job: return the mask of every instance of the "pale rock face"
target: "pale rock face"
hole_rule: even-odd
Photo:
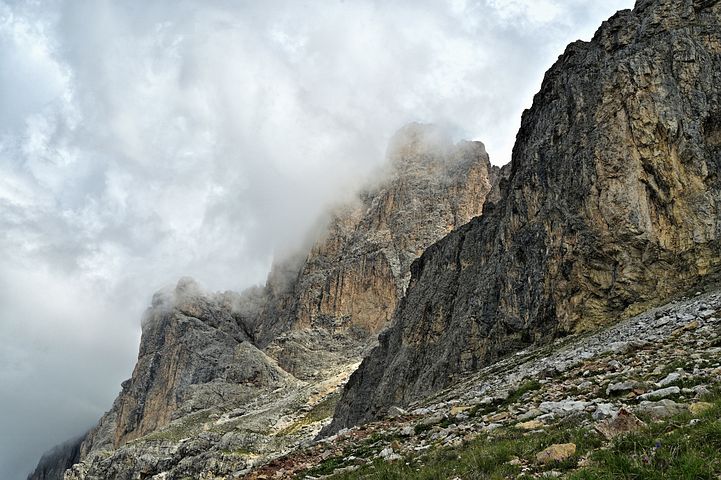
[[[714,1],[672,0],[642,0],[633,11],[621,11],[602,25],[591,42],[573,42],[548,72],[530,110],[524,113],[513,155],[510,178],[495,206],[429,248],[413,265],[410,286],[390,328],[380,336],[380,344],[353,375],[336,412],[331,431],[378,417],[391,405],[402,405],[445,387],[465,372],[473,371],[523,347],[626,318],[718,276],[721,265],[721,96],[721,3]]]
[[[463,142],[454,145],[435,127],[413,123],[397,133],[388,148],[388,164],[376,184],[363,190],[356,201],[334,210],[323,235],[314,243],[305,257],[295,256],[274,266],[267,283],[265,302],[256,313],[244,316],[256,342],[284,368],[305,381],[324,366],[339,361],[330,353],[340,345],[359,360],[369,344],[388,323],[408,285],[411,264],[425,249],[451,231],[481,214],[486,200],[493,201],[498,198],[498,184],[508,171],[491,166],[482,142]]]
[[[410,265],[428,246],[481,213],[487,197],[494,201],[497,197],[497,186],[502,175],[501,170],[491,165],[483,144],[479,142],[462,142],[455,145],[433,126],[411,124],[397,133],[388,149],[388,164],[377,184],[362,191],[357,201],[337,208],[332,214],[326,229],[301,262],[297,257],[275,266],[269,277],[267,289],[270,293],[270,299],[257,319],[249,319],[248,323],[253,324],[255,341],[264,346],[275,338],[278,332],[319,326],[344,331],[352,329],[376,335],[387,323],[410,280]],[[265,312],[280,312],[285,321],[281,321]]]
[[[138,360],[131,378],[123,383],[121,392],[112,409],[90,433],[82,448],[84,455],[92,450],[114,448],[166,425],[178,417],[222,403],[239,402],[254,398],[259,391],[271,390],[295,381],[253,344],[233,314],[231,307],[235,294],[229,293],[217,295],[206,294],[192,279],[185,278],[180,280],[174,291],[157,293],[143,319],[143,331]]]

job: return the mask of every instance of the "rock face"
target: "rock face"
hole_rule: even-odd
[[[245,317],[256,343],[267,350],[286,370],[303,379],[327,365],[339,361],[332,353],[341,342],[344,351],[353,350],[355,345],[364,345],[386,326],[410,280],[410,264],[431,244],[452,230],[479,215],[486,200],[495,201],[498,197],[498,182],[507,173],[491,165],[481,142],[462,142],[455,145],[435,127],[413,124],[399,131],[392,140],[388,150],[388,163],[377,184],[362,191],[357,200],[335,210],[324,232],[301,261],[296,257],[276,265],[270,275],[263,305],[255,315]],[[351,356],[360,360],[363,350]]]
[[[90,434],[83,447],[83,452],[99,448],[116,447],[153,431],[184,415],[222,403],[238,403],[255,397],[259,391],[276,389],[291,381],[291,377],[249,341],[249,337],[233,313],[232,305],[238,296],[231,293],[216,295],[205,294],[191,278],[180,279],[174,291],[157,293],[143,320],[143,334],[137,363],[131,379],[123,383],[121,392],[112,410]],[[112,432],[106,429],[111,423],[115,425]]]
[[[413,124],[399,131],[388,149],[388,164],[354,201],[335,209],[318,240],[307,251],[275,264],[264,287],[237,293],[208,294],[191,279],[181,279],[173,290],[157,293],[145,315],[137,365],[112,407],[82,443],[79,457],[85,461],[72,470],[71,478],[132,478],[136,471],[147,475],[169,471],[192,478],[204,469],[239,468],[238,456],[254,461],[266,454],[278,454],[300,439],[313,437],[330,415],[336,398],[333,393],[344,383],[386,325],[409,282],[411,262],[434,242],[480,213],[487,198],[498,199],[498,183],[505,173],[491,165],[481,142],[462,142],[455,145],[435,127]]]
[[[717,275],[721,261],[721,178],[721,101],[718,88],[721,81],[721,2],[684,0],[640,0],[633,11],[621,11],[602,25],[591,42],[573,42],[547,74],[530,110],[525,112],[514,150],[509,182],[501,183],[501,200],[484,208],[484,214],[427,249],[411,267],[412,279],[392,325],[380,338],[380,343],[351,378],[336,411],[330,432],[384,415],[391,405],[402,405],[445,387],[462,373],[477,369],[507,354],[533,344],[628,317]]]
[[[451,231],[480,214],[487,197],[492,201],[498,200],[497,185],[502,174],[499,168],[491,166],[483,144],[479,142],[462,142],[455,145],[435,127],[413,123],[398,132],[392,140],[388,150],[388,164],[381,173],[377,185],[364,189],[355,202],[337,208],[333,213],[324,232],[301,261],[297,257],[275,266],[266,287],[269,298],[257,316],[246,321],[253,326],[255,342],[264,347],[281,333],[291,330],[319,327],[340,331],[355,330],[364,335],[378,333],[388,322],[409,281],[411,263],[430,245]]]

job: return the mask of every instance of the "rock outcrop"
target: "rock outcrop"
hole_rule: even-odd
[[[497,199],[498,183],[506,172],[492,166],[481,142],[453,143],[435,127],[413,124],[399,131],[388,149],[388,164],[354,202],[335,208],[319,238],[309,250],[274,264],[265,287],[256,287],[242,293],[211,294],[203,291],[192,279],[181,279],[174,289],[157,293],[145,315],[137,365],[112,407],[85,439],[80,449],[81,464],[75,466],[69,478],[132,478],[137,471],[149,476],[163,472],[192,477],[210,470],[222,474],[234,474],[270,455],[278,455],[299,442],[314,437],[332,412],[339,390],[386,325],[409,283],[411,263],[431,244],[480,213],[487,198]]]
[[[55,447],[43,455],[34,471],[27,477],[27,480],[49,480],[62,479],[65,471],[80,460],[80,447],[86,435],[74,439],[70,440],[62,444]]]
[[[295,380],[254,345],[233,312],[233,304],[238,301],[238,294],[207,294],[189,277],[180,280],[174,290],[157,293],[143,320],[143,334],[137,363],[130,379],[123,383],[121,392],[113,408],[89,434],[83,445],[83,453],[99,449],[114,448],[154,431],[185,415],[217,405],[244,403],[256,398],[259,394],[292,384]]]
[[[352,376],[338,406],[330,432],[384,415],[391,405],[403,405],[445,387],[459,377],[530,345],[613,322],[637,313],[718,274],[721,263],[721,136],[721,2],[694,0],[639,0],[633,10],[621,11],[603,24],[590,42],[573,42],[548,72],[530,110],[524,113],[514,149],[509,182],[501,183],[501,200],[484,208],[484,214],[432,246],[412,265],[412,280],[391,327],[381,335],[379,345]]]

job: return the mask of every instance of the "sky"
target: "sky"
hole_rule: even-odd
[[[387,142],[394,132],[408,122],[437,123],[458,139],[483,140],[494,164],[507,163],[523,109],[529,107],[545,71],[572,40],[589,40],[600,23],[619,9],[632,7],[633,0],[331,0],[301,1],[161,0],[142,1],[0,0],[0,479],[24,479],[44,450],[89,428],[110,407],[122,381],[130,376],[138,350],[141,314],[155,292],[189,274],[210,290],[238,290],[264,281],[274,254],[297,244],[327,205],[346,195],[383,160]]]

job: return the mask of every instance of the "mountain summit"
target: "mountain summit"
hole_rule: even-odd
[[[622,11],[603,24],[590,42],[573,42],[546,75],[530,110],[526,110],[513,152],[509,182],[502,186],[501,199],[480,216],[433,245],[413,264],[410,288],[389,329],[381,335],[380,343],[352,376],[337,410],[330,432],[385,415],[390,406],[403,405],[447,386],[465,372],[474,371],[524,347],[627,318],[716,277],[721,266],[721,146],[721,100],[718,89],[721,78],[721,6],[717,1],[641,0],[632,11]]]

